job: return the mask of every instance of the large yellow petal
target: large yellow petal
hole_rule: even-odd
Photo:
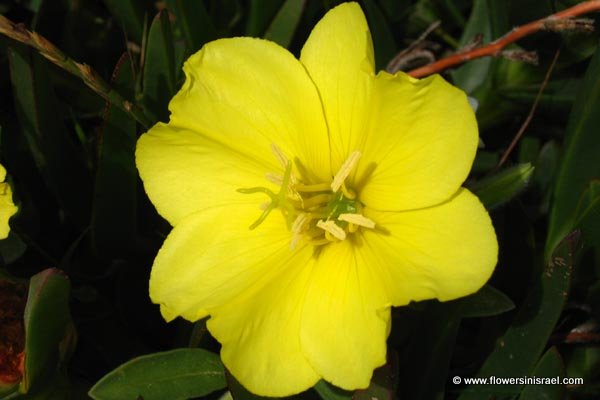
[[[456,192],[469,173],[475,154],[478,141],[478,130],[473,110],[469,105],[465,93],[449,84],[438,75],[422,80],[416,80],[402,73],[393,76],[382,71],[377,77],[373,92],[371,124],[359,149],[364,152],[355,180],[364,182],[360,186],[360,199],[369,206],[381,210],[406,210],[427,207],[445,201]]]
[[[381,212],[365,209],[366,214],[377,223],[378,230],[363,230],[364,244],[360,250],[361,257],[371,262],[371,267],[381,277],[384,284],[381,289],[387,291],[387,296],[394,306],[402,306],[410,302],[434,298],[445,301],[472,294],[484,285],[491,275],[497,262],[498,246],[496,236],[488,214],[477,198],[466,189],[460,189],[458,193],[448,201],[437,206],[414,211],[398,212]]]
[[[222,344],[221,357],[225,365],[238,380],[250,391],[261,396],[283,397],[298,393],[312,387],[320,378],[306,359],[302,351],[299,337],[303,304],[307,286],[314,264],[311,259],[312,248],[307,247],[287,256],[282,255],[279,264],[267,259],[266,263],[271,270],[263,278],[264,285],[257,285],[234,300],[214,310],[207,326],[212,335]]]
[[[186,80],[180,92],[174,97],[169,106],[171,113],[170,124],[191,129],[250,157],[279,166],[270,151],[272,143],[278,146],[291,158],[295,157],[317,175],[320,180],[330,177],[328,135],[321,104],[316,88],[300,62],[287,50],[272,42],[254,38],[232,38],[210,42],[186,61],[183,68],[186,75]]]
[[[258,204],[265,200],[256,195],[240,194],[236,189],[259,186],[269,186],[269,182],[264,177],[271,167],[221,144],[197,132],[160,123],[152,128],[139,139],[136,150],[136,164],[148,195],[158,212],[173,225],[184,217],[193,213],[210,207],[240,204]],[[282,171],[280,166],[270,172]]]
[[[328,12],[313,29],[302,50],[300,60],[305,66],[317,87],[322,100],[330,135],[332,167],[335,173],[353,150],[359,150],[358,146],[370,117],[368,104],[372,82],[374,78],[374,57],[372,41],[364,14],[357,3],[343,3]]]
[[[324,379],[339,387],[349,390],[368,387],[374,369],[386,362],[386,340],[390,326],[390,311],[380,277],[371,268],[369,261],[356,256],[357,247],[363,246],[358,237],[351,237],[346,240],[323,247],[317,257],[314,270],[311,277],[304,307],[301,332],[301,343],[307,357],[314,368]]]
[[[154,262],[150,279],[150,296],[153,302],[161,305],[161,310],[165,319],[171,320],[177,316],[182,316],[191,321],[195,321],[209,314],[211,309],[229,301],[243,292],[250,289],[281,264],[281,260],[285,260],[294,255],[289,246],[291,237],[281,213],[276,210],[259,226],[252,231],[248,228],[260,214],[261,210],[254,204],[210,208],[189,216],[176,225],[165,241]]]

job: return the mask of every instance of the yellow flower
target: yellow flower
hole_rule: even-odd
[[[4,167],[0,164],[0,240],[7,238],[10,230],[9,223],[9,219],[17,212],[17,208],[14,204],[12,198],[12,192],[9,184],[5,182],[6,175],[6,171]]]
[[[403,74],[375,73],[371,37],[362,11],[356,3],[345,3],[328,12],[313,30],[298,59],[274,42],[250,38],[222,39],[207,44],[185,63],[186,82],[170,104],[170,123],[156,125],[140,138],[135,157],[145,189],[159,213],[174,226],[155,259],[150,280],[150,295],[168,322],[178,316],[193,321],[209,316],[208,329],[222,345],[221,356],[226,367],[249,390],[262,396],[285,396],[305,390],[322,378],[344,389],[365,388],[369,383],[373,369],[385,363],[391,307],[426,299],[450,300],[476,292],[490,277],[497,260],[497,242],[489,216],[477,198],[461,186],[472,165],[478,141],[476,121],[464,93],[437,76],[418,81]]]

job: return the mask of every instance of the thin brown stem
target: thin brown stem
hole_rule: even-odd
[[[540,31],[559,31],[572,29],[589,31],[592,28],[590,22],[585,20],[581,21],[572,19],[578,16],[596,11],[600,11],[600,0],[588,0],[549,16],[515,28],[511,31],[500,38],[486,45],[472,49],[467,49],[451,55],[436,62],[409,71],[408,74],[414,77],[419,78],[443,71],[450,68],[471,60],[487,56],[499,56],[505,47],[525,37]]]
[[[143,110],[130,101],[124,98],[107,83],[88,65],[75,62],[44,37],[34,32],[28,30],[21,24],[16,24],[0,14],[0,33],[12,39],[25,44],[35,49],[44,57],[56,65],[70,73],[78,77],[91,89],[110,103],[118,107],[130,115],[146,128],[148,128],[152,125],[152,121],[146,116]]]
[[[514,149],[526,130],[530,123],[534,115],[544,90],[547,85],[553,70],[559,57],[560,53],[560,49],[558,49],[555,54],[553,59],[547,71],[543,81],[541,84],[533,104],[525,120],[518,131],[515,135],[509,146],[503,154],[500,160],[495,168],[495,170],[499,169],[506,161]]]

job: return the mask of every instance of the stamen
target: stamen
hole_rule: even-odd
[[[281,148],[272,143],[271,149],[278,162],[283,168],[283,174],[270,172],[266,174],[266,179],[280,188],[275,192],[265,187],[242,188],[237,191],[244,194],[261,193],[268,196],[270,201],[264,202],[259,206],[263,214],[249,227],[254,230],[266,219],[273,210],[279,209],[285,219],[287,227],[291,232],[290,249],[295,249],[299,243],[319,246],[347,239],[347,235],[358,231],[361,227],[374,228],[376,223],[360,213],[362,208],[355,192],[347,187],[345,181],[358,163],[362,153],[353,151],[342,165],[330,184],[305,177],[310,176],[298,159],[294,159],[294,164],[289,160]],[[297,168],[296,173],[300,173],[306,180],[302,181],[292,172],[293,168]]]
[[[344,230],[340,227],[333,221],[329,221],[319,220],[316,225],[327,233],[329,233],[334,237],[340,240],[344,240],[346,238],[346,234]]]
[[[311,245],[318,246],[324,245],[330,243],[331,241],[325,238],[321,238],[323,239],[312,239],[307,241],[307,243]]]
[[[324,205],[328,203],[328,202],[332,200],[332,195],[328,194],[320,194],[315,196],[314,196],[304,200],[303,204],[305,208],[309,208],[320,205]]]
[[[311,185],[297,184],[295,187],[296,191],[301,192],[313,192],[330,191],[331,189],[330,185],[326,183],[321,183],[323,184],[315,184]]]
[[[303,230],[306,223],[307,222],[311,220],[310,215],[311,214],[304,213],[302,212],[297,216],[292,225],[291,229],[293,233],[299,233]]]
[[[342,182],[342,184],[340,187],[341,190],[344,196],[348,199],[352,200],[356,198],[356,196],[355,192],[351,190],[346,188],[346,186],[344,182]]]
[[[297,246],[302,237],[302,235],[298,233],[293,233],[291,242],[290,243],[290,250],[295,250],[295,249]]]
[[[340,187],[352,170],[356,165],[361,156],[361,152],[355,151],[350,154],[350,155],[346,161],[344,162],[335,176],[331,184],[331,188],[333,192],[337,192]]]
[[[332,233],[326,231],[325,234],[325,238],[330,242],[334,242],[338,240],[331,234]]]
[[[289,162],[287,158],[281,149],[275,144],[271,144],[271,149],[273,153],[281,165],[284,169],[287,168]]]
[[[265,177],[268,181],[280,186],[281,186],[283,181],[283,177],[280,175],[270,172],[266,174]]]
[[[338,220],[348,222],[352,224],[372,229],[375,227],[375,222],[364,216],[360,214],[354,214],[347,213],[338,215]]]

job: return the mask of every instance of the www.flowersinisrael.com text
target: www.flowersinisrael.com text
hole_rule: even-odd
[[[479,377],[463,378],[456,376],[451,379],[454,384],[459,384],[463,383],[469,385],[583,385],[583,378],[559,377],[560,376],[552,377],[538,377],[534,376],[526,377],[497,377],[493,376],[487,377]]]

